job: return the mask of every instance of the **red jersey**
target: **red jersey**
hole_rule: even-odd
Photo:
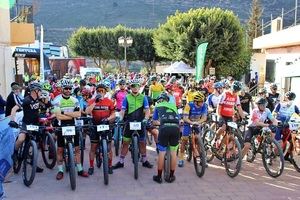
[[[173,96],[175,97],[176,105],[176,106],[180,106],[181,105],[181,101],[184,91],[182,87],[177,87],[179,86],[174,85],[172,89],[173,89]]]
[[[240,105],[240,103],[239,96],[237,94],[233,94],[230,92],[226,92],[224,93],[223,93],[220,99],[220,103],[219,103],[221,106],[220,112],[221,116],[229,117],[233,117],[234,115],[234,106],[236,106]]]
[[[94,120],[95,123],[100,123],[101,120],[109,117],[114,110],[114,105],[113,101],[107,98],[104,98],[97,103],[92,111],[92,116]],[[95,98],[88,101],[88,105],[90,105],[94,103],[95,102]]]

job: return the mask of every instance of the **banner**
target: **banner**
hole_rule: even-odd
[[[205,59],[206,52],[208,44],[209,43],[203,43],[199,45],[197,49],[196,56],[196,82],[199,82],[203,77],[203,71]]]

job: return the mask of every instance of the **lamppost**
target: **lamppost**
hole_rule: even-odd
[[[123,71],[126,71],[127,67],[127,47],[130,47],[132,45],[133,41],[132,37],[129,36],[129,37],[126,36],[126,32],[125,31],[125,36],[122,36],[118,38],[118,42],[120,46],[124,47],[124,54],[125,66],[125,70]]]

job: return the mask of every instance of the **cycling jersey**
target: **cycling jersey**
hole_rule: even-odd
[[[79,103],[77,99],[75,97],[71,96],[67,98],[62,96],[61,94],[54,99],[52,103],[55,108],[59,108],[61,111],[62,112],[73,112],[77,110],[78,111],[80,110]],[[74,120],[66,120],[62,121],[58,120],[60,121],[59,123],[62,127],[65,124],[72,125],[74,124]]]
[[[116,100],[116,108],[119,112],[122,108],[122,103],[126,96],[128,92],[126,91],[128,90],[119,90],[115,92],[112,96],[112,98]]]
[[[151,97],[153,99],[157,99],[159,96],[164,90],[164,89],[163,85],[159,83],[154,83],[156,84],[150,85]]]
[[[92,115],[94,122],[94,123],[98,124],[100,123],[102,119],[108,118],[114,110],[114,106],[113,101],[107,98],[105,98],[98,101],[92,111]],[[91,99],[90,101],[89,99],[88,105],[95,103],[95,99]]]
[[[181,102],[182,96],[184,92],[183,88],[175,85],[175,87],[174,85],[172,89],[173,91],[173,96],[175,97],[176,105],[177,107],[181,105]]]
[[[221,116],[229,117],[233,117],[234,115],[234,106],[239,106],[240,104],[240,100],[237,94],[232,94],[232,93],[228,91],[228,92],[223,93],[220,98],[220,103],[218,104],[222,106],[221,107],[220,112]]]
[[[269,108],[271,112],[273,111],[276,105],[280,100],[279,95],[280,97],[279,93],[271,94],[273,93],[268,93],[268,95],[266,99],[267,99],[268,103],[267,108]]]
[[[214,94],[210,94],[207,99],[206,103],[209,107],[216,108],[220,101],[221,97],[221,95],[217,96]]]
[[[300,113],[299,108],[295,105],[293,104],[289,106],[288,105],[283,103],[279,103],[279,105],[278,103],[274,111],[274,112],[278,113],[277,118],[279,120],[285,122],[283,121],[288,121],[290,118],[294,113],[298,114]]]
[[[153,116],[153,120],[157,120],[160,119],[160,122],[162,126],[165,123],[172,123],[179,124],[179,120],[177,108],[173,103],[166,102],[162,102],[162,103],[157,104],[154,110]]]
[[[274,117],[273,116],[271,112],[268,108],[264,109],[266,110],[262,112],[257,108],[256,108],[252,110],[250,118],[250,122],[249,126],[252,127],[254,126],[254,123],[259,122],[264,122],[268,119],[271,120],[273,120]]]
[[[40,109],[39,100],[37,99],[34,100],[30,95],[25,97],[23,102],[22,105],[23,110],[24,114],[22,121],[24,123],[28,125],[31,124],[38,125],[39,121],[39,107]]]
[[[149,104],[146,96],[141,94],[136,95],[138,96],[131,95],[133,94],[128,94],[124,100],[122,104],[122,110],[126,110],[125,116],[126,118],[126,120],[133,121],[135,120],[140,121],[144,119],[144,109],[149,109]]]

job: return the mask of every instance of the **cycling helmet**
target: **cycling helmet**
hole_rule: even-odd
[[[65,78],[61,80],[61,84],[62,88],[71,87],[72,89],[73,85],[71,79],[69,79]]]
[[[56,88],[61,88],[61,81],[58,81],[55,85]]]
[[[296,94],[294,92],[290,92],[290,91],[286,93],[285,96],[288,100],[292,101],[296,98]]]
[[[216,89],[223,88],[223,84],[221,82],[217,82],[213,84],[215,85],[213,87]]]
[[[30,83],[29,90],[31,91],[40,90],[41,92],[42,88],[41,85],[38,83],[32,83],[31,85]]]
[[[48,91],[44,90],[43,89],[40,96],[41,100],[42,98],[49,99],[50,97],[50,93]]]
[[[274,83],[270,85],[270,89],[277,90],[278,88],[276,84]]]
[[[81,92],[82,96],[90,96],[91,95],[91,91],[88,89],[84,88]]]
[[[152,81],[157,81],[157,77],[155,76],[153,76],[149,79]]]
[[[223,87],[225,88],[229,88],[230,84],[228,79],[225,79],[221,82],[223,82]]]
[[[169,95],[168,97],[167,93],[163,92],[164,93],[161,93],[159,97],[158,96],[157,101],[164,101],[162,100],[166,101],[169,101]]]
[[[120,85],[125,85],[126,84],[126,80],[124,79],[120,79],[118,83]]]
[[[204,80],[202,78],[199,82],[200,85],[203,85],[204,84]]]
[[[205,97],[204,94],[200,92],[196,92],[194,95],[194,101],[204,101]]]
[[[111,86],[110,80],[106,79],[103,81],[103,83],[105,86],[106,90],[108,90],[112,87]]]
[[[102,88],[106,90],[107,90],[107,88],[105,84],[101,82],[96,86],[96,90],[100,89],[98,88]]]
[[[36,75],[33,75],[30,77],[30,81],[35,81],[37,79]]]
[[[266,98],[260,97],[258,97],[255,101],[256,104],[261,105],[267,105],[267,101]]]
[[[79,82],[80,85],[85,86],[86,85],[86,81],[83,79],[82,78]]]
[[[130,83],[131,86],[135,85],[139,85],[140,87],[140,81],[137,79],[133,79]]]
[[[166,83],[167,81],[163,78],[159,81],[162,83]]]
[[[232,90],[235,91],[240,91],[242,88],[242,83],[238,81],[234,81],[231,87]]]
[[[258,92],[259,94],[263,93],[266,94],[267,92],[266,88],[260,88]]]
[[[47,81],[42,84],[42,89],[47,91],[51,91],[52,89],[52,88],[51,84]]]

